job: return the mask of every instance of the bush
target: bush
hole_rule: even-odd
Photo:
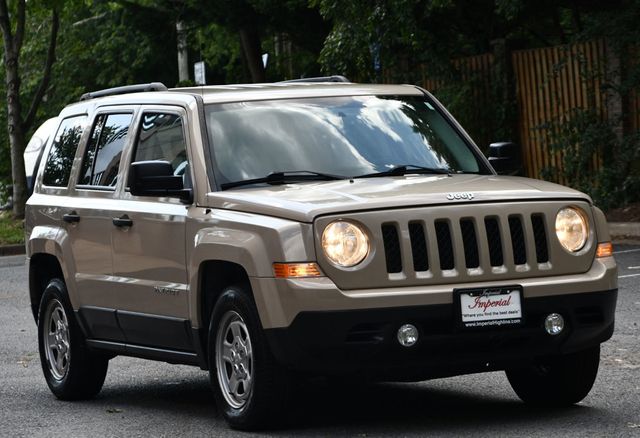
[[[640,134],[636,133],[618,137],[608,122],[603,121],[595,109],[574,109],[568,116],[552,122],[540,128],[546,130],[549,138],[549,150],[555,153],[560,152],[562,168],[550,166],[543,170],[542,177],[548,180],[561,180],[571,187],[589,194],[594,199],[595,203],[606,210],[640,200],[640,174],[637,169],[640,162]]]

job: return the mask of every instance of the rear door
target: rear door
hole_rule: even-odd
[[[72,177],[75,181],[75,187],[72,193],[73,204],[68,207],[69,213],[75,221],[69,228],[75,262],[77,269],[76,278],[79,300],[79,314],[92,339],[124,342],[125,338],[118,325],[116,313],[121,298],[118,293],[117,282],[113,275],[111,235],[113,217],[120,201],[116,196],[120,183],[118,176],[121,158],[126,145],[131,141],[129,134],[136,107],[117,107],[100,108],[96,113],[91,125],[91,129],[81,161]]]
[[[122,193],[114,218],[119,218],[124,221],[111,229],[114,275],[117,280],[119,301],[118,320],[128,342],[139,345],[185,351],[192,350],[187,289],[185,222],[190,205],[186,205],[174,198],[132,196],[127,187]],[[162,160],[170,162],[176,175],[182,175],[185,186],[191,187],[188,155],[187,114],[182,108],[170,106],[143,106],[135,124],[135,140],[128,157],[128,162],[155,160]]]

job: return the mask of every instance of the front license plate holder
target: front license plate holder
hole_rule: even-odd
[[[524,322],[523,297],[522,285],[507,286],[454,289],[454,308],[456,312],[457,327],[467,330],[474,330],[486,328],[504,328],[521,326]]]

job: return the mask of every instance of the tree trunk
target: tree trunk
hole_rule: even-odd
[[[6,86],[7,108],[7,125],[10,143],[12,179],[13,189],[13,213],[16,218],[24,218],[24,208],[27,196],[26,183],[23,154],[25,147],[25,135],[22,120],[21,105],[19,93],[20,87],[20,80],[18,72],[18,56],[12,49],[9,53],[5,53]]]
[[[251,75],[252,81],[255,83],[262,83],[266,81],[265,70],[262,61],[260,40],[257,33],[254,29],[247,27],[243,27],[239,30],[242,49],[245,58]]]
[[[187,40],[187,33],[184,22],[180,20],[176,21],[177,45],[177,49],[179,81],[181,82],[189,80],[188,49]]]

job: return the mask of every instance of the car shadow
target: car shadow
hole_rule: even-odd
[[[594,413],[594,408],[578,405],[562,409],[543,409],[530,407],[513,398],[465,390],[463,386],[456,383],[447,388],[442,385],[392,383],[358,384],[315,382],[299,383],[293,390],[292,400],[283,415],[284,421],[278,429],[267,431],[271,435],[306,435],[344,433],[408,434],[429,432],[436,435],[457,434],[490,430],[513,434],[517,429],[525,432],[548,422],[576,423]],[[106,386],[94,403],[106,409],[125,410],[131,408],[152,412],[170,412],[173,418],[184,416],[185,422],[194,419],[217,428],[227,428],[216,407],[207,376],[204,372],[202,376],[190,377],[168,382],[148,378],[136,383],[121,383]]]

